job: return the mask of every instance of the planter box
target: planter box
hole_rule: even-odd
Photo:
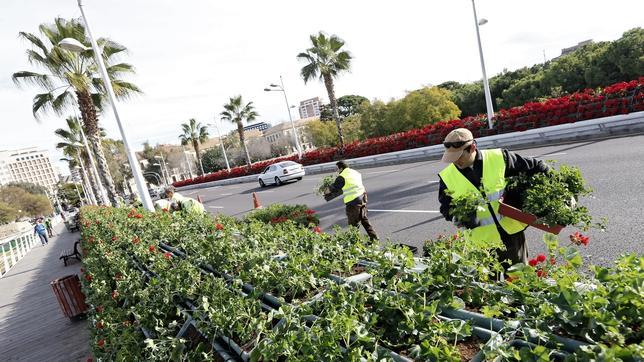
[[[560,233],[565,226],[561,225],[556,225],[551,227],[540,223],[536,223],[537,217],[531,214],[522,211],[514,207],[504,203],[501,198],[499,206],[499,214],[509,217],[516,220],[527,224],[531,226],[555,235]]]
[[[83,316],[88,308],[85,302],[85,296],[81,290],[80,281],[77,275],[73,274],[55,280],[50,283],[65,317],[72,319],[79,318]]]

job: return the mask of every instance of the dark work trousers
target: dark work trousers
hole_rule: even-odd
[[[368,219],[367,202],[367,197],[365,193],[362,197],[361,202],[352,204],[353,203],[346,204],[346,213],[348,220],[348,224],[351,226],[356,226],[361,223],[371,240],[378,240],[378,236],[371,225]]]
[[[497,249],[498,260],[501,261],[504,268],[506,270],[512,265],[519,263],[527,264],[528,255],[525,235],[524,230],[511,235],[506,233],[503,229],[500,228],[501,240],[505,246],[506,250]],[[507,260],[510,260],[509,264]]]

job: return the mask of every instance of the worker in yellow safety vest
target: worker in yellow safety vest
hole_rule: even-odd
[[[184,211],[188,213],[198,214],[202,214],[206,212],[203,204],[197,200],[189,197],[182,197],[181,200],[172,203],[171,207],[173,211]]]
[[[521,190],[516,190],[516,194],[505,193],[505,188],[508,177],[524,174],[548,173],[550,167],[538,159],[522,156],[504,149],[478,150],[476,141],[470,131],[464,128],[459,128],[451,131],[445,138],[443,143],[445,151],[441,161],[450,164],[439,173],[439,193],[440,211],[447,221],[454,221],[457,227],[467,229],[466,235],[471,241],[489,244],[501,242],[506,248],[497,250],[498,259],[502,262],[505,268],[520,262],[527,263],[528,253],[524,231],[527,225],[498,213],[499,199],[503,196],[505,202],[518,206]],[[452,198],[471,192],[480,193],[487,202],[486,206],[478,211],[467,220],[454,220],[449,212]]]
[[[366,190],[362,182],[362,175],[357,171],[348,167],[344,161],[338,161],[336,164],[339,174],[332,185],[330,186],[329,190],[324,196],[325,200],[328,201],[342,194],[349,226],[357,226],[361,223],[371,240],[377,240],[378,237],[368,219],[367,202],[367,195]]]

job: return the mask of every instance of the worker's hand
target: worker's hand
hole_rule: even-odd
[[[325,201],[328,201],[326,202],[330,201],[333,197],[334,196],[330,193],[325,193],[324,196]]]

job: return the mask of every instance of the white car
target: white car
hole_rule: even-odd
[[[266,185],[273,184],[278,186],[287,181],[294,180],[301,180],[305,174],[305,170],[301,164],[290,161],[283,161],[269,166],[258,176],[258,180],[260,187],[265,187]]]

